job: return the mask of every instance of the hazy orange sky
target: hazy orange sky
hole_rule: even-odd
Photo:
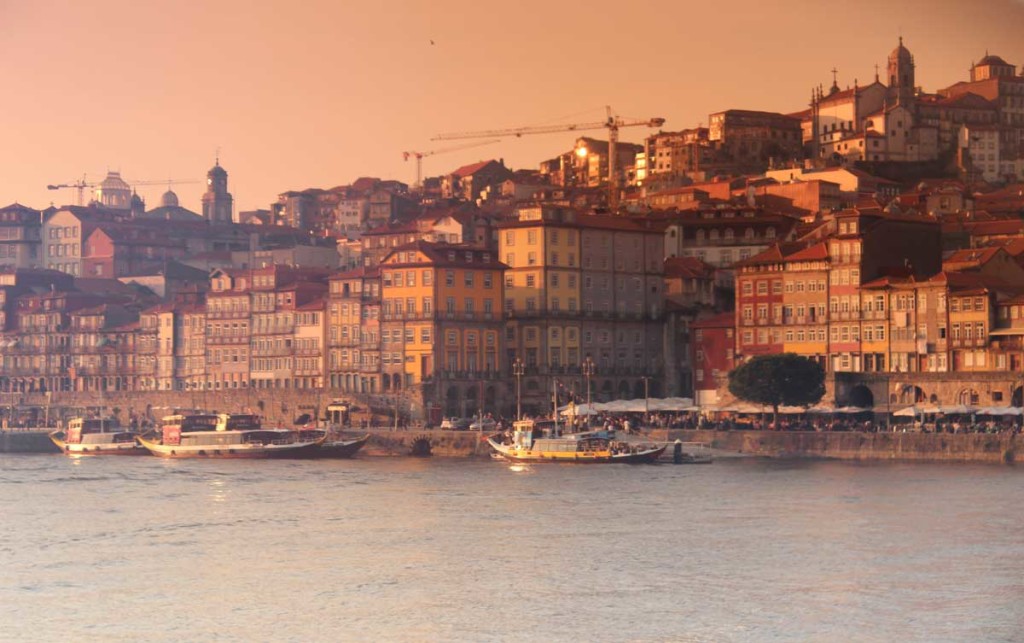
[[[0,108],[3,152],[0,156],[0,206],[16,201],[39,208],[74,202],[74,191],[48,192],[47,183],[101,179],[107,169],[120,169],[128,180],[203,179],[219,147],[237,209],[267,207],[282,190],[340,185],[365,174],[414,182],[415,164],[402,162],[402,150],[429,150],[449,145],[428,140],[439,132],[602,120],[606,103],[627,118],[665,117],[667,131],[706,124],[708,113],[734,108],[792,112],[806,107],[812,84],[831,84],[831,67],[838,67],[840,85],[870,82],[901,35],[917,61],[917,82],[929,92],[967,77],[969,65],[989,51],[1016,65],[1024,64],[1024,4],[1021,0],[824,2],[808,0],[697,2],[665,0],[464,1],[222,0],[217,2],[124,0],[0,0],[0,81],[6,92]],[[486,157],[503,157],[512,168],[530,168],[572,146],[576,133],[526,137],[424,159],[424,173],[431,176]],[[183,206],[198,210],[203,184],[176,186]],[[138,188],[153,208],[166,186]],[[623,129],[623,140],[641,141],[647,128]]]

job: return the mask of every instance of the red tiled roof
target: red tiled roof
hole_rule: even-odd
[[[463,166],[455,170],[452,174],[462,177],[471,176],[486,166],[495,161],[491,160],[487,160]]]
[[[801,250],[799,250],[785,257],[785,261],[811,261],[824,260],[829,258],[828,248],[826,243],[822,242]]]
[[[497,252],[459,245],[454,245],[417,240],[394,248],[382,259],[381,264],[382,268],[408,265],[419,265],[426,262],[416,261],[411,264],[407,263],[387,263],[390,258],[394,257],[397,253],[413,250],[423,253],[428,259],[427,263],[442,267],[451,266],[465,267],[469,266],[482,269],[505,269],[506,265],[497,260]]]
[[[699,259],[694,257],[672,257],[664,259],[664,274],[665,278],[672,278],[676,277],[685,278],[709,278],[713,276],[715,271],[714,267]]]
[[[983,265],[991,260],[1002,248],[995,246],[989,246],[984,248],[974,249],[967,249],[959,250],[955,252],[943,261],[943,265],[962,264],[970,264]]]
[[[1024,220],[1018,219],[1001,219],[997,220],[976,222],[964,222],[964,229],[972,236],[1007,235],[1021,234],[1024,233]]]

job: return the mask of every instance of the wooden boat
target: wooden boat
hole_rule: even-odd
[[[303,438],[299,432],[283,429],[263,429],[258,416],[246,414],[205,414],[175,415],[164,417],[160,434],[152,433],[138,438],[142,445],[155,455],[168,458],[294,458],[315,457],[324,440],[324,436]]]
[[[493,449],[505,459],[518,462],[628,463],[654,463],[666,449],[666,445],[641,445],[618,441],[608,434],[601,431],[571,434],[562,434],[554,421],[523,420],[513,423],[512,435],[489,436],[488,441]]]
[[[353,439],[345,439],[336,434],[332,436],[331,432],[320,429],[302,429],[299,435],[305,439],[325,438],[314,457],[321,458],[351,458],[369,441],[369,434]]]
[[[352,458],[368,441],[370,436],[368,434],[361,437],[347,440],[343,439],[323,442],[316,457],[325,458]]]
[[[78,418],[69,419],[66,431],[54,431],[49,434],[51,441],[64,453],[70,455],[147,455],[150,452],[136,442],[137,434],[120,427],[116,419],[110,418]]]

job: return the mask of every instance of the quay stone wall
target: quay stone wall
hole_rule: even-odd
[[[48,400],[44,394],[34,393],[18,394],[16,398],[8,397],[2,400],[3,404],[31,405],[42,407],[48,404],[56,415],[61,407],[67,408],[104,406],[111,412],[117,408],[121,420],[126,421],[130,413],[158,421],[162,417],[171,413],[173,409],[199,409],[207,411],[235,413],[254,413],[262,416],[266,426],[280,425],[290,427],[298,416],[319,409],[321,414],[330,402],[337,399],[344,399],[355,403],[365,411],[356,414],[354,419],[362,418],[371,407],[389,412],[395,407],[395,398],[382,396],[356,396],[328,389],[323,391],[294,389],[243,389],[226,391],[109,391],[101,395],[94,392],[53,392]],[[409,406],[403,399],[402,408],[403,416],[408,412]]]
[[[972,433],[950,434],[887,432],[870,433],[856,432],[735,431],[673,430],[656,430],[651,433],[652,439],[672,441],[699,442],[724,451],[773,458],[802,457],[873,461],[929,461],[1011,463],[1024,459],[1024,435]]]

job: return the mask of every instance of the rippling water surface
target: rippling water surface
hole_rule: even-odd
[[[1024,470],[1009,467],[956,465],[863,465],[829,462],[720,461],[710,466],[513,466],[487,461],[364,458],[352,461],[166,461],[154,458],[82,458],[0,455],[0,636],[3,640],[122,641],[151,640],[532,640],[636,641],[857,640],[979,641],[1024,639]]]

